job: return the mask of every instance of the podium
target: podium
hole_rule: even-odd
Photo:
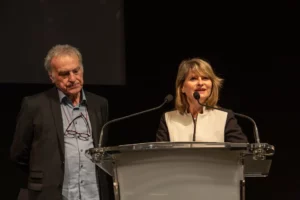
[[[242,143],[214,143],[192,142],[156,142],[152,143],[143,143],[87,149],[85,153],[88,158],[107,173],[112,176],[115,198],[117,200],[224,200],[245,200],[245,177],[264,177],[268,176],[271,165],[273,155],[275,150],[274,146],[264,143],[254,144]]]

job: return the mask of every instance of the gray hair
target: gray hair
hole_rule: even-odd
[[[65,45],[56,45],[49,50],[46,57],[45,58],[44,62],[44,66],[47,72],[51,72],[52,70],[51,61],[54,57],[58,56],[69,55],[74,55],[78,57],[81,67],[83,68],[82,60],[82,56],[78,49],[77,48],[67,44],[63,44]]]

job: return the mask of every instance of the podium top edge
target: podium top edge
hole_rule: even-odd
[[[210,142],[150,142],[148,143],[140,143],[130,144],[115,146],[104,147],[92,148],[88,150],[91,153],[111,152],[112,153],[117,152],[134,151],[155,150],[165,150],[186,149],[215,149],[242,150],[246,151],[252,148],[254,144],[246,143],[232,143],[224,142],[226,143]],[[261,143],[262,147],[267,149],[274,148],[273,146],[265,143]]]

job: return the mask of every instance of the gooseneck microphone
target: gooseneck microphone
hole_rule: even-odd
[[[254,135],[256,144],[253,145],[252,143],[251,147],[253,152],[253,159],[256,160],[265,160],[266,156],[266,152],[263,148],[260,142],[260,139],[256,123],[255,122],[251,117],[238,113],[236,113],[234,112],[235,115],[249,120],[252,122],[254,129]],[[210,106],[200,103],[200,95],[197,91],[193,93],[194,98],[196,99],[199,104],[199,105],[204,106],[215,109],[223,111],[222,109]]]
[[[99,142],[99,147],[102,147],[103,143],[102,145],[103,140],[104,130],[106,126],[112,123],[127,119],[135,116],[139,115],[156,110],[160,109],[162,107],[167,103],[171,102],[173,100],[173,96],[170,94],[168,94],[164,99],[164,101],[160,106],[156,107],[146,110],[126,116],[114,119],[105,123],[102,128],[101,130]]]
[[[254,129],[254,134],[255,140],[258,145],[260,145],[260,139],[257,126],[255,122],[251,117],[238,113],[236,113],[234,112],[235,115],[250,120],[253,125]],[[210,106],[200,103],[200,95],[197,91],[193,93],[194,98],[196,99],[199,104],[199,105],[204,106],[215,109],[223,111],[222,109]]]

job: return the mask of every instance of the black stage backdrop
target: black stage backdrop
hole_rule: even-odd
[[[279,199],[295,200],[300,198],[299,183],[300,176],[298,172],[299,166],[297,162],[299,134],[298,115],[299,110],[297,94],[299,90],[296,70],[299,65],[299,32],[296,25],[298,6],[295,1],[289,1],[265,4],[259,3],[217,3],[213,5],[184,1],[164,3],[152,1],[134,2],[121,3],[124,14],[124,40],[119,42],[124,45],[124,59],[126,68],[122,68],[122,61],[115,58],[106,63],[115,67],[110,75],[106,75],[107,80],[117,80],[113,83],[94,82],[85,85],[85,89],[103,96],[109,100],[110,110],[110,120],[119,117],[157,106],[161,103],[167,94],[175,94],[175,81],[178,65],[182,59],[193,57],[202,57],[210,62],[218,74],[226,80],[220,98],[220,105],[250,116],[256,120],[261,136],[261,141],[275,145],[276,151],[269,177],[265,178],[246,178],[246,199]],[[31,38],[29,43],[22,30],[28,29],[28,25],[37,23],[38,19],[30,15],[30,10],[37,12],[48,2],[45,0],[35,7],[27,6],[29,10],[26,12],[18,7],[26,4],[19,1],[1,3],[3,28],[9,27],[13,30],[3,30],[1,40],[5,48],[1,48],[2,73],[10,69],[15,73],[16,82],[11,79],[0,84],[2,112],[1,117],[2,126],[1,149],[1,170],[2,174],[1,195],[5,195],[7,199],[16,199],[21,181],[20,175],[15,173],[14,167],[9,160],[9,150],[14,132],[16,116],[19,110],[22,97],[43,91],[53,86],[45,82],[38,83],[25,81],[25,72],[35,73],[29,66],[33,65],[43,68],[42,61],[47,49],[54,44],[71,42],[83,48],[84,63],[91,67],[86,68],[85,80],[88,83],[88,75],[97,72],[102,55],[97,56],[101,45],[94,29],[89,28],[84,22],[89,20],[87,15],[93,18],[92,12],[100,19],[102,15],[96,8],[87,10],[89,1],[79,1],[82,6],[81,12],[72,12],[68,19],[72,25],[65,22],[55,35],[46,30],[43,45]],[[173,108],[174,102],[157,111],[110,125],[109,141],[110,145],[134,143],[154,141],[159,119],[162,113]],[[252,142],[253,141],[251,125],[247,122],[239,120]],[[57,1],[57,8],[64,4],[58,12],[62,13],[72,1]],[[23,18],[13,18],[13,10],[23,12]],[[44,12],[45,18],[55,15],[55,11]],[[35,56],[29,48],[33,48],[38,52]],[[47,22],[39,21],[47,29]],[[118,67],[124,75],[123,79],[119,74]],[[110,1],[101,0],[101,5]],[[99,27],[99,37],[103,36]],[[122,53],[122,45],[118,51]],[[42,37],[41,32],[37,36]]]

